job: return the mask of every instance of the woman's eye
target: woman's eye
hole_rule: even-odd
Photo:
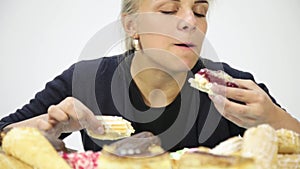
[[[207,9],[208,11],[208,7],[205,3],[204,5],[202,4],[198,4],[200,5],[195,5],[193,8],[194,14],[196,17],[200,17],[201,18],[202,17],[206,17]]]
[[[179,8],[178,4],[177,3],[169,2],[171,3],[167,3],[159,7],[158,10],[160,13],[165,14],[171,15],[172,14],[176,14]]]
[[[178,11],[173,10],[175,11],[160,11],[161,13],[170,15],[173,14],[174,14]]]
[[[194,11],[194,15],[197,17],[206,17],[206,15],[204,14],[199,13],[195,12]]]

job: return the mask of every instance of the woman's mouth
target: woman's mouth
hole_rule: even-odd
[[[197,46],[192,43],[178,43],[173,45],[183,48],[193,48]]]

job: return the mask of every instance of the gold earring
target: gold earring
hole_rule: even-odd
[[[141,50],[141,48],[139,40],[139,35],[136,33],[135,33],[132,38],[132,44],[133,48],[137,51]]]

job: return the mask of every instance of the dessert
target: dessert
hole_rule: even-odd
[[[104,126],[104,128],[105,130],[103,135],[97,134],[89,130],[87,130],[88,135],[96,139],[105,140],[115,140],[131,136],[131,134],[135,131],[131,125],[131,123],[121,117],[117,116],[96,116],[96,117]]]
[[[160,142],[159,138],[148,132],[143,132],[138,134],[113,143],[114,144],[104,146],[101,152],[101,156],[99,159],[99,165],[98,169],[114,169],[118,168],[127,169],[155,169],[159,168],[166,169],[171,169],[172,165],[168,153],[163,150],[160,146]]]
[[[277,169],[300,169],[300,154],[278,154]]]
[[[243,141],[242,151],[241,155],[245,157],[249,157],[254,159],[257,166],[257,169],[276,169],[277,163],[278,141],[276,131],[270,126],[266,124],[264,124],[256,127],[254,127],[247,129],[243,136],[244,142]]]
[[[197,151],[189,152],[184,153],[174,168],[177,169],[256,169],[253,159],[239,156],[229,156],[217,155],[205,152]]]
[[[36,169],[70,169],[69,165],[62,159],[54,148],[38,129],[34,128],[25,127],[23,128],[14,128],[7,132],[4,137],[2,143],[2,148],[5,153],[14,157],[23,162]]]
[[[7,155],[3,152],[0,151],[0,165],[2,169],[33,169],[32,167],[21,161],[11,156]]]
[[[178,169],[194,168],[199,169],[205,168],[206,169],[215,169],[236,168],[243,169],[247,168],[264,169],[300,169],[300,153],[298,153],[299,145],[298,139],[299,139],[298,134],[290,130],[282,129],[276,131],[270,126],[266,124],[264,124],[247,129],[243,137],[237,136],[228,139],[211,149],[203,147],[189,149],[188,147],[170,154],[173,164],[173,168]]]
[[[213,83],[217,83],[216,84],[225,86],[230,87],[237,87],[239,86],[235,83],[234,82],[232,77],[223,71],[221,70],[216,71],[207,69],[208,68],[205,68],[196,73],[194,78],[191,78],[187,81],[190,83],[191,87],[193,87],[203,92],[205,92],[209,94],[213,94],[213,92],[211,89]]]
[[[300,135],[297,133],[293,131],[285,129],[280,129],[276,131],[278,139],[278,153],[287,154],[293,154],[300,153]]]
[[[231,138],[230,138],[222,142],[218,145],[209,151],[210,153],[220,155],[239,155],[243,145],[243,138],[238,136],[236,136]]]
[[[79,152],[67,153],[65,152],[61,153],[62,158],[74,169],[97,169],[98,165],[98,160],[101,153],[99,152],[85,151],[87,152]]]

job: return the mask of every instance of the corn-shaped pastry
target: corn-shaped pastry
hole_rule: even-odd
[[[89,136],[90,136],[97,139],[104,140],[115,140],[131,136],[131,134],[135,131],[131,125],[131,123],[121,117],[117,116],[96,116],[96,117],[104,126],[105,131],[103,135],[96,134],[89,130],[87,130]]]
[[[0,168],[3,169],[33,169],[33,168],[26,164],[21,161],[18,160],[11,156],[7,155],[2,152],[0,152]]]
[[[278,153],[287,154],[295,154],[300,153],[300,135],[297,133],[293,131],[285,129],[280,129],[276,131],[278,139]]]
[[[213,154],[224,155],[239,155],[242,148],[243,142],[243,138],[238,136],[236,136],[231,138],[230,138],[222,142],[218,145],[209,151],[209,152]]]
[[[277,161],[278,167],[277,169],[300,169],[300,154],[278,154],[277,159],[278,157],[278,163]]]
[[[13,128],[4,136],[2,144],[3,151],[7,154],[13,156],[18,159],[30,165],[35,169],[70,169],[69,165],[61,158],[57,152],[49,142],[42,134],[38,129],[26,127],[24,128]]]
[[[257,166],[257,169],[276,169],[277,164],[277,160],[278,142],[276,131],[270,126],[265,124],[261,125],[257,126],[259,127],[254,127],[247,130],[244,135],[244,141],[242,151],[242,156],[247,157],[251,157],[255,159],[255,162]]]

